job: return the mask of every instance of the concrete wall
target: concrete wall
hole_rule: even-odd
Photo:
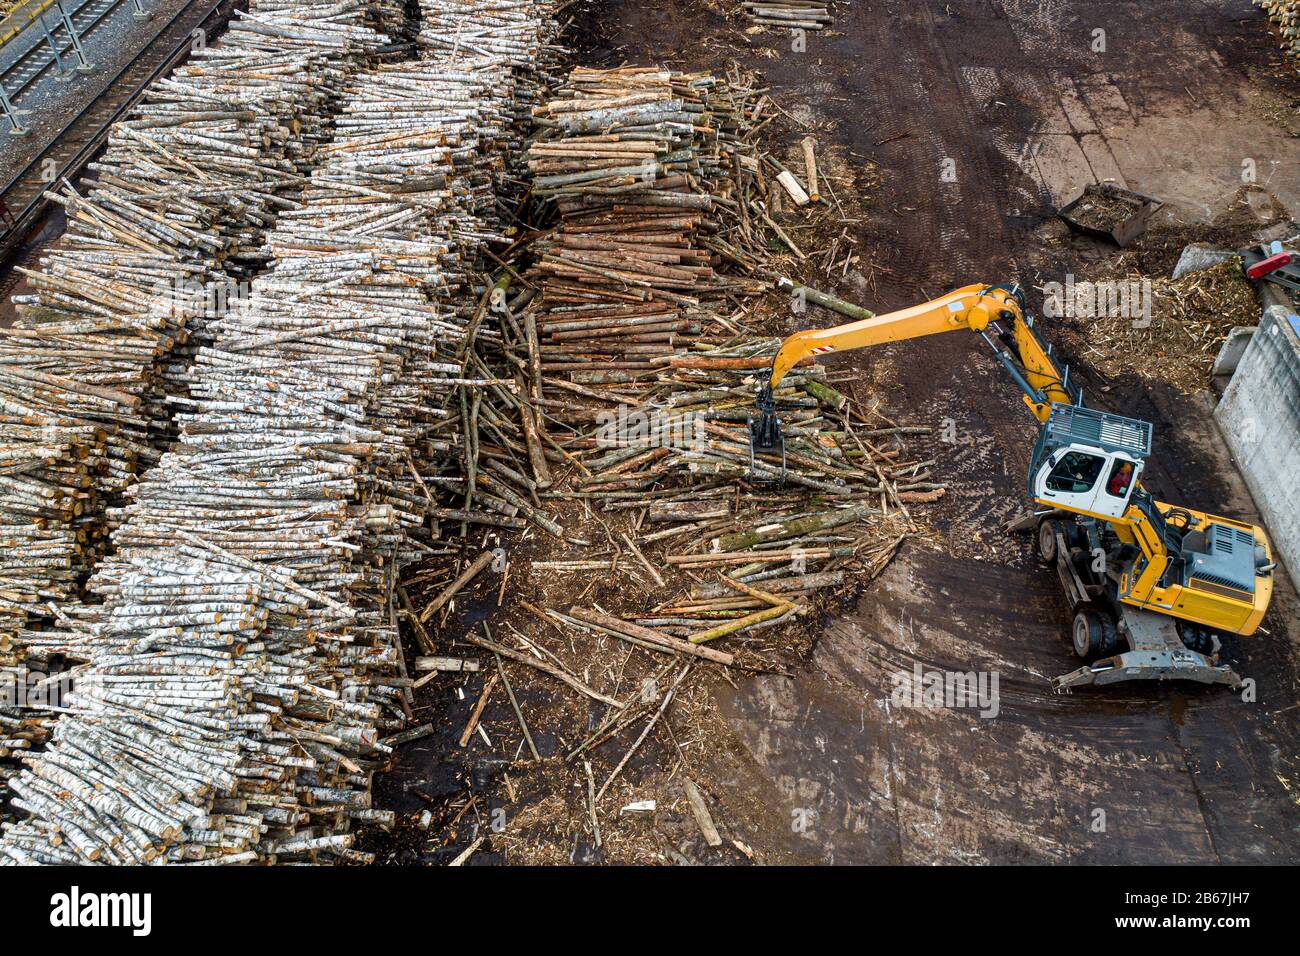
[[[1293,576],[1300,574],[1300,339],[1287,321],[1288,308],[1274,306],[1267,309],[1214,413],[1263,517],[1275,552]]]
[[[1236,326],[1230,330],[1221,347],[1212,369],[1212,375],[1230,377],[1234,374],[1257,327]]]

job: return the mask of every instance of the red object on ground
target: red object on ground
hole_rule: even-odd
[[[1283,251],[1260,261],[1247,268],[1247,275],[1252,279],[1258,279],[1278,269],[1292,264],[1295,255],[1289,251]]]

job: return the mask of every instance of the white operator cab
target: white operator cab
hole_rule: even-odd
[[[1124,515],[1150,450],[1150,424],[1076,406],[1056,405],[1044,426],[1035,449],[1030,475],[1029,493],[1041,503],[1102,518],[1119,518]]]

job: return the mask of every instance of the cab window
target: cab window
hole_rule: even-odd
[[[1106,483],[1106,490],[1109,495],[1116,498],[1122,498],[1126,497],[1132,484],[1134,473],[1134,467],[1132,463],[1121,459],[1116,460]]]
[[[1086,493],[1094,487],[1103,467],[1104,460],[1100,457],[1077,451],[1069,451],[1052,470],[1046,481],[1048,490],[1060,493]]]

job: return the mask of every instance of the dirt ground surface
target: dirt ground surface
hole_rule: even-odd
[[[591,861],[878,863],[1282,863],[1300,860],[1299,656],[1300,604],[1284,572],[1261,633],[1226,648],[1238,670],[1256,683],[1258,699],[1249,703],[1221,687],[1131,684],[1055,697],[1047,681],[1076,667],[1067,636],[1069,612],[1056,580],[1000,524],[1024,508],[1024,470],[1036,430],[1003,372],[966,337],[944,336],[836,358],[832,366],[856,373],[856,395],[891,418],[951,425],[932,447],[949,494],[929,514],[930,534],[910,541],[845,612],[820,621],[811,653],[788,675],[713,681],[688,705],[690,733],[708,735],[707,766],[693,766],[726,843],[704,847],[673,770],[674,739],[647,740],[647,762],[615,798],[656,801],[656,811],[633,811],[632,847],[591,847],[578,774],[565,776],[566,798],[544,784],[545,771],[511,783],[510,833],[560,819],[529,799],[568,802],[571,820],[547,857],[520,855],[503,836],[472,862]],[[811,244],[809,282],[880,311],[910,305],[971,282],[1022,282],[1037,308],[1042,284],[1105,267],[1115,248],[1067,235],[1051,217],[1089,182],[1109,179],[1165,200],[1142,265],[1167,271],[1184,238],[1216,234],[1212,223],[1230,220],[1248,236],[1240,188],[1251,176],[1293,213],[1300,208],[1299,84],[1285,65],[1261,13],[1246,0],[1093,2],[1066,0],[860,0],[838,10],[833,32],[810,36],[802,53],[783,32],[763,32],[698,0],[607,0],[577,13],[575,62],[590,66],[658,62],[685,69],[722,70],[731,58],[764,74],[796,140],[808,131],[873,185],[870,205],[844,215],[842,248],[859,252],[848,264]],[[1144,481],[1158,498],[1248,520],[1260,520],[1211,417],[1214,397],[1127,370],[1107,376],[1090,365],[1079,330],[1043,326],[1093,406],[1151,420],[1157,437]],[[408,816],[437,808],[433,829],[380,842],[384,860],[424,858],[417,845],[434,833],[447,860],[492,824],[493,806],[464,799],[491,778],[498,794],[504,760],[471,760],[455,745],[482,680],[425,705],[443,730],[404,749],[397,769],[377,784],[378,801]],[[973,709],[899,709],[891,703],[894,675],[916,667],[996,672],[1000,681],[997,714],[984,719]],[[797,241],[822,242],[791,212],[781,220]],[[543,726],[537,731],[543,755],[561,750]],[[808,325],[835,321],[823,312],[790,320]],[[511,714],[498,699],[495,726],[507,726]],[[463,610],[470,624],[489,609]]]

